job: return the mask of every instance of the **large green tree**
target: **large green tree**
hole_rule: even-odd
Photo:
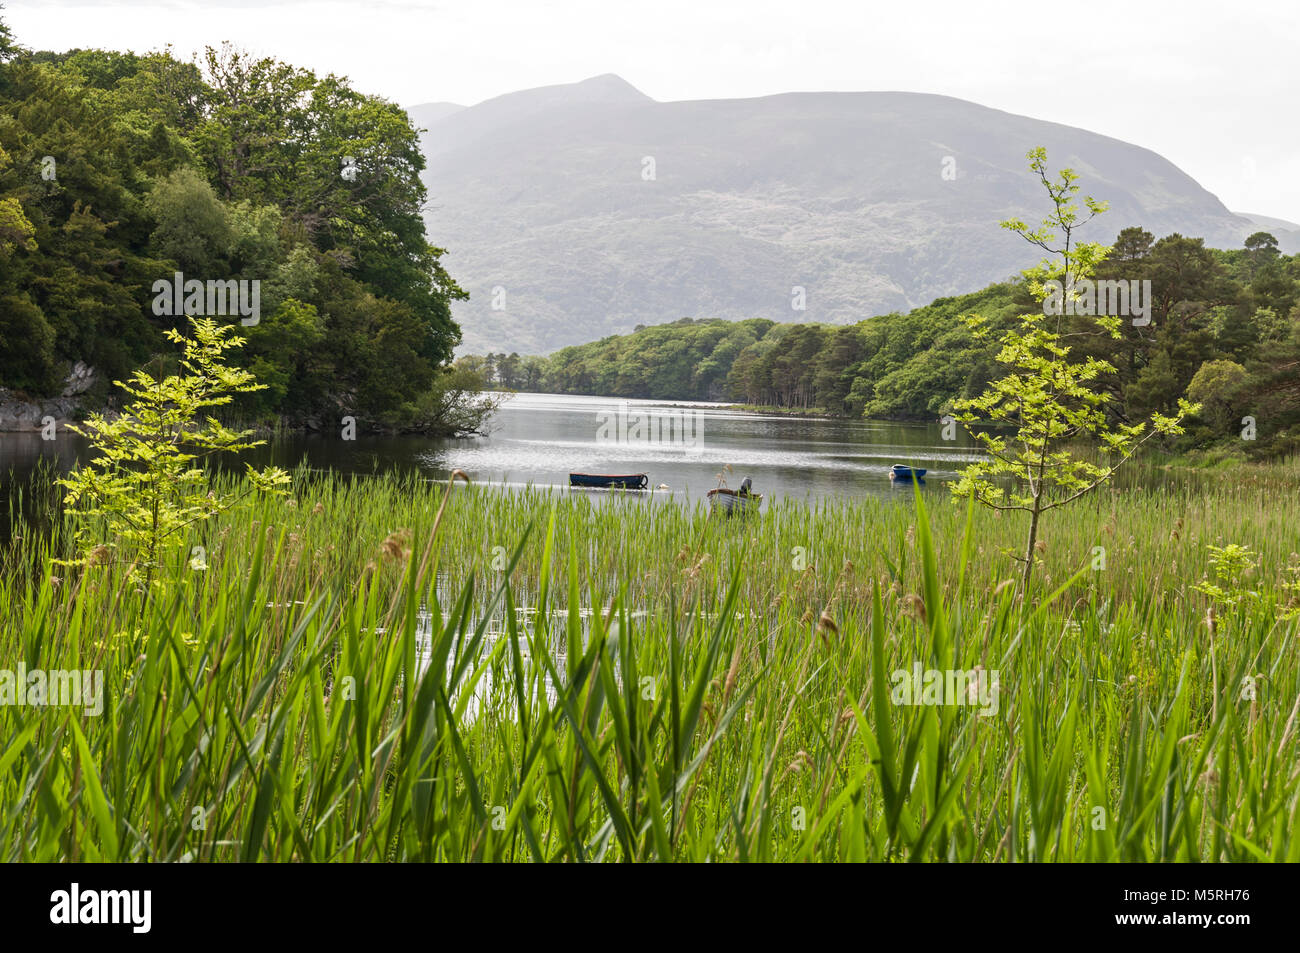
[[[168,50],[141,55],[100,50],[24,52],[4,28],[0,36],[0,140],[0,245],[4,250],[0,331],[11,345],[0,354],[0,382],[40,396],[56,391],[71,362],[82,360],[99,370],[99,399],[110,399],[106,384],[167,349],[163,333],[179,329],[184,316],[152,313],[153,283],[178,271],[200,281],[237,279],[261,282],[263,328],[247,327],[248,351],[268,389],[239,396],[236,413],[296,421],[351,414],[365,427],[427,426],[426,396],[461,392],[463,371],[455,388],[434,386],[447,373],[459,334],[449,304],[464,294],[443,268],[440,249],[428,242],[421,213],[426,199],[418,138],[403,109],[358,91],[340,76],[321,76],[268,57],[251,57],[230,47],[207,50],[197,62],[181,62]]]

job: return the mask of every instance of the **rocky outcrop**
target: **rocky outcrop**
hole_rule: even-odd
[[[90,367],[83,362],[78,361],[73,366],[71,371],[65,380],[65,385],[62,392],[62,397],[73,397],[83,394],[93,386],[96,380],[94,368]]]
[[[8,389],[0,388],[0,432],[38,432],[51,417],[59,426],[75,420],[81,403],[74,397],[61,397],[38,401],[26,401],[18,399]]]
[[[51,418],[59,427],[80,418],[81,398],[95,383],[95,370],[82,362],[76,362],[65,381],[60,397],[37,400],[28,399],[0,386],[0,432],[39,432]]]

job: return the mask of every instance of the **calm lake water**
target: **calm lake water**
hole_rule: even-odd
[[[959,427],[955,441],[943,441],[940,424],[910,424],[857,420],[799,419],[738,412],[717,404],[656,402],[518,393],[510,397],[490,424],[488,436],[457,439],[358,436],[354,441],[331,435],[287,436],[243,456],[255,465],[273,463],[290,468],[299,464],[348,473],[410,470],[441,481],[459,467],[479,485],[567,487],[569,472],[647,473],[655,498],[695,500],[719,484],[719,474],[735,489],[746,476],[766,499],[905,494],[911,484],[892,484],[887,471],[893,462],[927,467],[926,491],[937,492],[977,455],[968,436]],[[74,465],[86,448],[77,436],[60,434],[55,441],[43,441],[38,434],[0,434],[0,518],[7,510],[5,503],[42,459],[64,470]]]
[[[927,487],[955,478],[957,470],[976,456],[967,435],[958,432],[957,441],[943,442],[939,425],[786,418],[744,413],[713,404],[615,400],[602,398],[520,394],[511,398],[493,422],[491,436],[421,445],[410,456],[421,468],[443,477],[453,468],[464,469],[476,482],[567,486],[569,472],[647,473],[651,487],[667,486],[669,494],[693,500],[718,485],[720,474],[733,489],[747,476],[765,497],[817,498],[834,495],[891,494],[888,466],[901,462],[927,468]],[[358,442],[356,454],[367,454],[366,447]]]

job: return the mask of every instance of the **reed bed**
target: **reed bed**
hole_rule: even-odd
[[[937,494],[815,503],[770,501],[756,518],[716,519],[705,508],[622,495],[596,497],[433,484],[399,474],[357,479],[297,473],[290,500],[260,499],[175,544],[149,593],[110,549],[84,568],[58,566],[70,536],[57,513],[42,522],[18,506],[13,540],[0,561],[0,667],[104,673],[103,713],[76,706],[0,704],[0,858],[11,861],[373,861],[562,860],[1264,861],[1300,859],[1296,830],[1300,677],[1293,616],[1300,510],[1291,466],[1193,487],[1176,481],[1103,492],[1045,523],[1042,572],[1025,600],[1011,582],[1024,525]],[[997,685],[996,703],[899,704],[894,672],[927,669],[981,673]],[[1211,546],[1247,545],[1258,563],[1219,604],[1193,587],[1214,575]]]

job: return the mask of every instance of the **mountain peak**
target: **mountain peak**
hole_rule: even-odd
[[[576,90],[591,94],[597,94],[610,100],[652,102],[652,98],[639,90],[616,73],[604,73],[570,85]]]
[[[654,101],[615,73],[605,73],[576,82],[535,87],[504,94],[481,102],[472,108],[476,110],[492,109],[500,105],[526,104],[530,107],[556,105],[602,103],[634,103]]]

